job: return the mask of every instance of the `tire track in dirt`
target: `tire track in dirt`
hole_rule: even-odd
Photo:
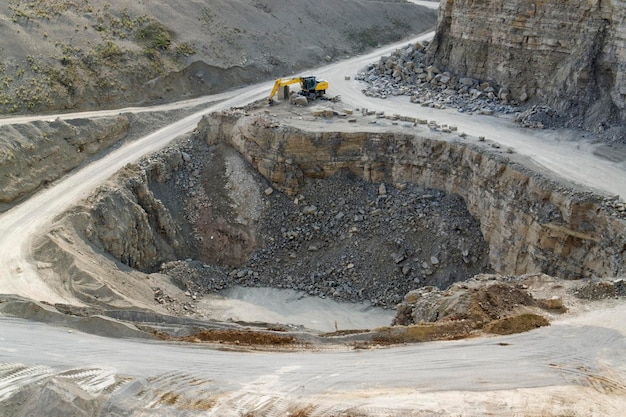
[[[42,365],[30,366],[24,365],[20,363],[7,363],[3,364],[0,364],[0,402],[10,397],[15,392],[23,387],[40,381],[48,377],[54,373],[53,369],[47,366]]]

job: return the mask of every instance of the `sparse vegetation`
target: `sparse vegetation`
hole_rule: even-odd
[[[120,47],[115,43],[111,41],[105,41],[105,42],[97,46],[95,50],[99,57],[105,60],[113,61],[122,57],[124,53]]]
[[[80,1],[62,0],[51,1],[47,0],[9,0],[10,5],[9,8],[13,13],[12,20],[17,23],[25,23],[31,20],[36,20],[41,19],[50,20],[55,17],[58,16],[71,9],[77,12],[91,12],[93,9],[86,0],[81,2]]]
[[[176,55],[179,57],[187,57],[193,55],[197,53],[196,49],[191,45],[185,42],[181,43],[176,46]]]
[[[144,43],[149,49],[163,50],[167,50],[172,43],[172,39],[173,35],[172,31],[161,24],[157,22],[153,22],[137,30],[136,36],[139,42]]]
[[[290,47],[289,41],[282,39],[274,44],[271,52],[260,49],[248,50],[256,35],[266,30],[269,38],[276,36],[276,31],[264,25],[262,30],[248,23],[249,13],[224,19],[223,10],[215,4],[189,5],[185,10],[194,9],[193,14],[180,12],[182,19],[173,20],[162,12],[171,13],[166,9],[158,11],[141,3],[123,3],[104,0],[6,0],[4,14],[11,43],[23,41],[38,48],[25,47],[21,53],[4,50],[0,62],[0,113],[16,113],[48,108],[78,108],[90,103],[122,102],[126,99],[142,101],[147,99],[146,94],[138,92],[138,87],[159,76],[183,70],[183,66],[189,64],[189,58],[222,68],[256,62],[263,64],[254,71],[264,68],[288,67],[290,63],[276,48]],[[273,9],[272,3],[264,0],[256,0],[245,7],[262,19],[277,18],[282,11]],[[308,11],[297,16],[301,25],[320,20],[320,12],[312,19]],[[186,28],[177,28],[178,22],[193,23],[200,34],[195,38]],[[310,64],[318,53],[293,60],[301,66]],[[356,28],[371,25],[360,22],[350,23]],[[185,33],[184,40],[177,41],[177,34]],[[335,50],[335,46],[328,46],[330,53]]]
[[[128,80],[139,78],[140,82],[164,73],[168,69],[175,68],[182,57],[192,56],[197,50],[189,43],[175,44],[173,31],[153,18],[146,15],[135,15],[126,8],[116,12],[109,3],[95,9],[87,0],[77,1],[11,0],[12,21],[20,25],[31,25],[38,20],[49,20],[71,10],[77,13],[91,14],[92,25],[84,25],[84,30],[94,29],[97,34],[94,42],[87,42],[88,47],[78,47],[73,40],[54,40],[54,47],[60,52],[50,60],[43,56],[27,55],[23,61],[9,67],[3,63],[0,69],[0,112],[9,113],[39,110],[70,97],[76,97],[77,92],[86,88],[103,96],[92,98],[97,102],[105,102],[126,91]],[[137,49],[129,48],[126,43],[129,39],[137,44]],[[129,71],[122,63],[132,62],[135,70]],[[40,33],[44,39],[53,38],[46,30]]]
[[[215,16],[213,12],[209,7],[205,8],[200,16],[200,17],[201,22],[205,25],[211,25]]]

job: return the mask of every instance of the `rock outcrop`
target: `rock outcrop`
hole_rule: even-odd
[[[304,177],[325,178],[345,169],[369,181],[392,183],[407,182],[460,195],[466,202],[469,212],[479,220],[484,238],[489,244],[491,265],[497,272],[511,274],[538,272],[569,278],[596,276],[615,276],[626,272],[626,222],[603,206],[604,200],[597,195],[575,191],[559,185],[511,161],[501,154],[490,153],[475,146],[400,133],[348,132],[307,132],[288,126],[280,126],[267,117],[229,113],[211,115],[202,122],[200,129],[210,143],[225,141],[231,143],[252,165],[276,187],[292,195],[296,194],[302,185]]]
[[[112,184],[100,187],[89,200],[90,221],[86,229],[87,238],[127,265],[142,271],[152,271],[164,261],[177,259],[190,253],[179,227],[161,201],[156,198],[148,186],[148,182],[167,175],[178,165],[182,164],[182,156],[178,153],[170,155],[170,163],[154,164],[151,171],[142,169],[135,165],[129,165],[118,173]]]
[[[566,310],[560,298],[542,300],[536,299],[529,290],[527,277],[506,278],[501,276],[480,274],[461,283],[455,283],[444,291],[431,287],[425,287],[414,290],[406,294],[402,303],[398,304],[396,317],[393,323],[404,325],[420,323],[455,321],[468,321],[478,328],[506,317],[512,318],[539,312],[543,309],[561,313]],[[555,279],[547,276],[539,276],[540,280],[549,281]],[[544,325],[548,322],[542,317]]]
[[[614,136],[625,136],[626,112],[626,4],[619,0],[570,0],[559,2],[536,2],[493,0],[478,1],[468,0],[441,0],[437,32],[428,52],[430,60],[441,69],[479,79],[490,80],[510,91],[513,98],[523,101],[537,99],[573,116],[573,124],[588,127],[601,131],[607,129],[609,124],[614,125]]]

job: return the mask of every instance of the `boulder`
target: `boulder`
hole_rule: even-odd
[[[308,105],[308,101],[306,97],[302,96],[296,96],[294,100],[294,104],[298,106],[306,106]]]

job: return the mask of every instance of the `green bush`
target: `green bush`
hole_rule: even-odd
[[[167,50],[170,46],[172,42],[172,31],[163,25],[157,22],[154,22],[142,28],[137,31],[137,39],[148,47],[154,49],[163,50]]]

